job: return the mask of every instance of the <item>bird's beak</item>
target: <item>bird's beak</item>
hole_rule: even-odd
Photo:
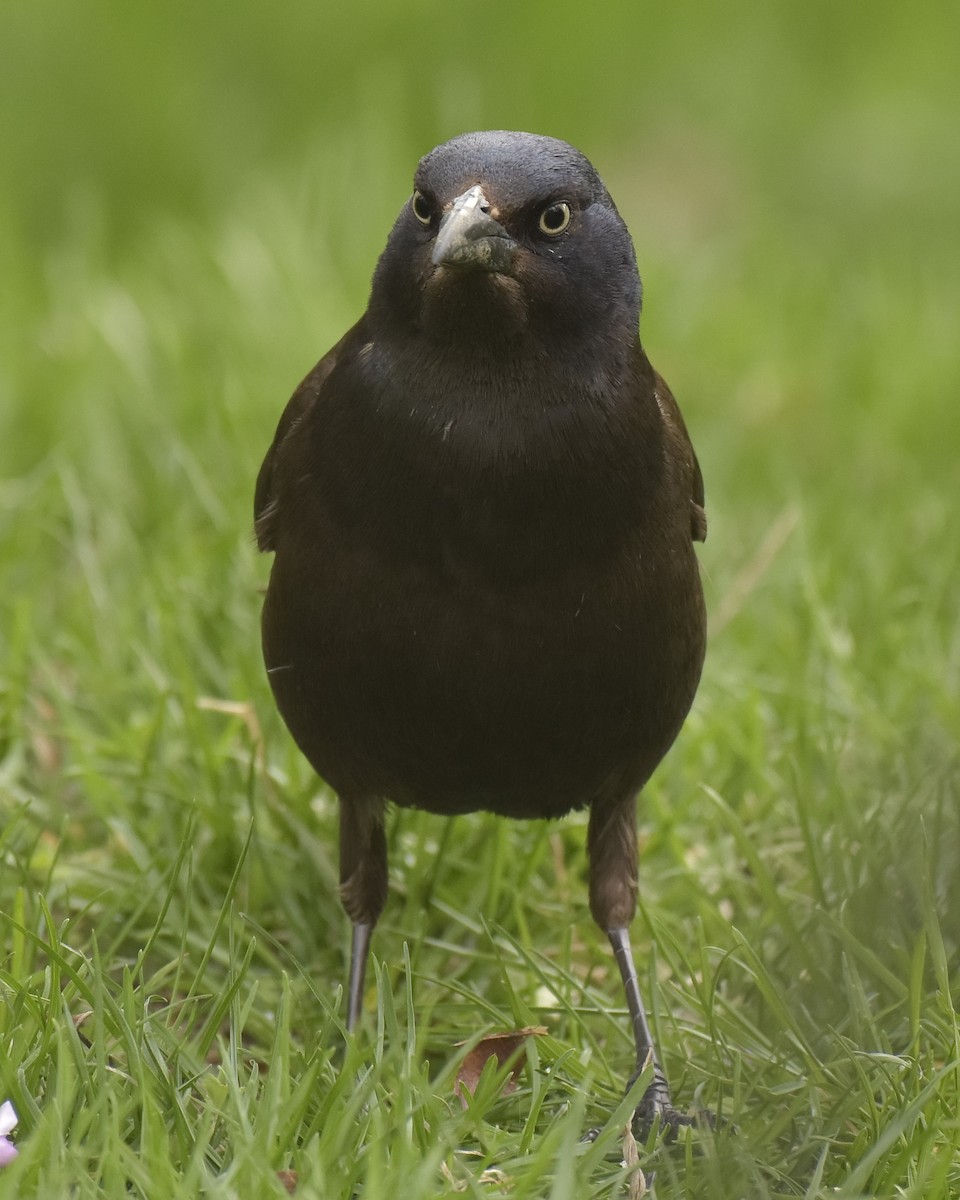
[[[432,261],[435,266],[450,266],[504,273],[509,273],[516,244],[503,227],[488,214],[490,206],[479,184],[472,187],[454,200],[452,206],[442,219],[432,252]]]

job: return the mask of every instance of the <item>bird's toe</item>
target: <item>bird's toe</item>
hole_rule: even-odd
[[[691,1126],[704,1126],[715,1129],[717,1122],[716,1116],[708,1110],[700,1110],[692,1114],[679,1111],[672,1103],[667,1082],[660,1068],[656,1066],[654,1078],[634,1112],[632,1127],[635,1137],[644,1142],[655,1125],[664,1131],[666,1141],[673,1141],[681,1128]],[[635,1074],[628,1084],[628,1090],[636,1078]]]

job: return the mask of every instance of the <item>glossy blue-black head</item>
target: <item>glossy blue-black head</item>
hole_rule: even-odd
[[[463,134],[427,153],[416,170],[413,195],[399,215],[374,277],[370,311],[374,319],[394,319],[419,328],[427,337],[469,339],[472,330],[498,336],[529,336],[538,341],[636,337],[642,290],[630,236],[611,198],[591,163],[575,148],[555,138],[521,132],[489,131]]]

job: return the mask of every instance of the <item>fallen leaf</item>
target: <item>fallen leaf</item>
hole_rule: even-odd
[[[440,1168],[442,1174],[447,1184],[453,1191],[460,1192],[465,1191],[469,1185],[466,1181],[462,1181],[457,1179],[446,1162],[441,1161]]]
[[[74,1015],[73,1022],[82,1043],[90,1049],[93,1045],[92,1037],[87,1034],[84,1027],[94,1016],[93,1010],[87,1010]]]
[[[516,1089],[516,1081],[525,1063],[524,1041],[529,1037],[545,1035],[548,1031],[542,1025],[513,1031],[490,1034],[482,1038],[464,1058],[457,1075],[454,1091],[466,1108],[468,1103],[467,1093],[474,1094],[485,1064],[494,1057],[501,1068],[509,1061],[513,1062],[511,1074],[503,1088],[503,1094],[509,1094]]]
[[[638,1146],[629,1121],[624,1130],[623,1153],[623,1165],[628,1168],[634,1168],[634,1173],[629,1177],[627,1192],[628,1200],[641,1200],[647,1191],[645,1176],[639,1166],[640,1160]]]

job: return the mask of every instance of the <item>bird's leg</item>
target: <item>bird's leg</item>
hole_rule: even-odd
[[[622,978],[635,1041],[635,1069],[628,1084],[628,1088],[651,1060],[654,1068],[654,1077],[635,1112],[634,1127],[644,1136],[658,1116],[662,1125],[673,1128],[691,1120],[672,1106],[667,1081],[658,1060],[640,991],[627,929],[636,911],[637,879],[637,850],[635,801],[632,797],[613,804],[595,804],[591,809],[588,833],[588,851],[590,863],[590,906],[595,921],[608,935]]]
[[[627,929],[615,928],[607,931],[622,978],[635,1041],[635,1069],[628,1082],[628,1089],[643,1071],[649,1061],[653,1064],[654,1076],[635,1112],[633,1127],[644,1135],[659,1115],[661,1124],[671,1129],[691,1123],[691,1119],[674,1108],[671,1102],[667,1080],[658,1060],[641,995]]]
[[[356,1027],[362,1014],[362,1006],[368,957],[373,925],[368,922],[355,922],[352,927],[352,934],[348,989],[347,1029],[352,1032]]]
[[[387,851],[384,827],[384,802],[380,799],[340,797],[340,895],[343,906],[353,925],[348,991],[347,1028],[353,1031],[361,1016],[367,962],[372,931],[384,907],[387,891]]]

